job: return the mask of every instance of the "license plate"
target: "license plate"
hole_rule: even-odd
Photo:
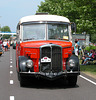
[[[45,57],[44,56],[41,60],[42,64],[44,62],[51,62],[51,58]]]

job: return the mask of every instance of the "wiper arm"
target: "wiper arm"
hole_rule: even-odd
[[[26,40],[34,40],[34,38],[29,38],[27,39],[23,39]]]

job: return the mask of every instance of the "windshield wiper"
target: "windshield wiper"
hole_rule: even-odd
[[[29,39],[24,39],[25,41],[28,40],[34,40],[36,38],[27,38]]]

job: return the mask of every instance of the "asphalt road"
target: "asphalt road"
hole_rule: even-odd
[[[69,87],[66,83],[65,85],[65,81],[60,80],[52,82],[42,80],[36,81],[38,80],[34,80],[28,81],[28,85],[25,87],[20,87],[19,80],[18,82],[17,75],[15,65],[15,49],[14,51],[11,47],[10,50],[4,53],[0,58],[0,100],[96,100],[96,80],[86,75],[81,73],[82,74],[78,77],[78,81],[76,87]]]

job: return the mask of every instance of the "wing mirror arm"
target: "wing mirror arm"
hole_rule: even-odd
[[[75,32],[76,34],[76,24],[73,22],[71,22],[71,26],[72,32],[73,34]]]

